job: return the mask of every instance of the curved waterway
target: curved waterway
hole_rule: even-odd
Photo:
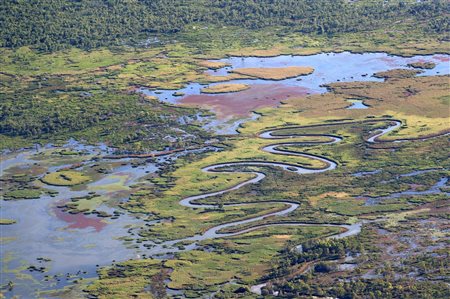
[[[60,193],[54,197],[44,196],[39,199],[2,202],[1,214],[19,221],[15,224],[2,227],[2,237],[14,237],[14,240],[2,242],[2,285],[11,280],[17,283],[13,292],[7,292],[7,297],[28,294],[34,291],[57,289],[71,284],[73,280],[72,276],[88,278],[96,276],[96,265],[108,265],[114,260],[118,261],[143,256],[163,257],[178,251],[196,249],[198,241],[235,236],[266,227],[279,226],[305,226],[338,227],[343,230],[339,233],[329,238],[342,238],[358,234],[361,230],[362,222],[351,224],[286,222],[281,218],[302,207],[297,202],[277,200],[264,202],[283,206],[279,211],[218,225],[192,237],[164,242],[142,242],[140,247],[130,243],[133,247],[126,248],[118,238],[142,227],[143,222],[123,213],[119,219],[106,221],[95,217],[88,217],[82,214],[72,215],[59,211],[54,204],[71,198],[84,196],[93,191],[102,196],[109,197],[115,196],[108,191],[120,181],[125,187],[133,185],[148,174],[157,170],[157,165],[150,163],[144,163],[139,166],[130,164],[134,159],[115,160],[116,165],[111,172],[88,184],[86,190],[72,190],[68,187],[46,187]],[[391,119],[371,119],[363,121],[349,121],[303,126],[283,127],[259,133],[260,138],[273,140],[277,142],[260,149],[275,155],[288,155],[309,158],[324,163],[324,168],[314,169],[293,164],[262,161],[247,161],[231,162],[207,166],[201,170],[208,173],[253,173],[252,178],[227,189],[188,197],[181,200],[180,205],[190,208],[215,209],[217,205],[198,202],[206,199],[242,188],[247,185],[258,183],[266,177],[262,171],[241,169],[248,167],[275,167],[301,175],[314,174],[333,170],[338,166],[336,162],[325,157],[284,149],[295,145],[331,145],[344,140],[340,136],[325,134],[305,134],[285,133],[284,130],[301,129],[326,126],[336,126],[348,124],[385,122],[389,124],[385,129],[377,130],[365,141],[369,143],[386,142],[379,139],[402,126],[400,121]],[[5,161],[3,171],[16,167],[24,168],[41,161],[34,159],[33,152],[25,152]],[[109,152],[103,151],[91,152],[95,160],[87,159],[81,167],[89,167],[94,163],[100,163]],[[45,267],[47,272],[32,272],[27,279],[22,270],[13,270],[30,264]],[[296,142],[294,138],[305,137],[319,137],[324,141],[304,142]],[[259,224],[268,217],[279,217],[280,222],[265,224]],[[49,171],[55,171],[70,165],[49,166]],[[249,205],[254,203],[236,203],[223,205],[228,207]],[[190,244],[182,248],[177,246],[181,241]],[[157,158],[163,161],[171,156]],[[39,258],[51,258],[48,262]],[[48,284],[43,282],[44,278],[49,280]],[[408,141],[404,139],[392,142]],[[20,279],[15,275],[22,275]]]
[[[252,173],[255,177],[223,190],[186,197],[178,203],[184,207],[193,208],[213,209],[218,207],[217,205],[200,203],[198,201],[236,190],[250,184],[256,184],[265,178],[265,174],[259,171],[239,170],[229,170],[230,168],[241,167],[275,167],[302,175],[320,173],[333,170],[337,167],[337,163],[328,158],[306,153],[282,149],[282,147],[301,145],[331,145],[344,140],[339,136],[324,134],[273,134],[284,130],[296,128],[298,129],[325,126],[334,126],[361,123],[367,123],[388,122],[389,124],[386,128],[378,131],[365,141],[369,143],[376,143],[383,136],[401,127],[401,122],[393,119],[373,119],[364,121],[352,121],[304,126],[284,127],[259,133],[260,138],[277,140],[277,143],[263,147],[262,150],[272,154],[283,155],[299,156],[323,162],[326,166],[318,169],[308,168],[294,164],[260,161],[245,161],[216,164],[205,167],[201,170],[208,173],[237,173],[241,172]],[[330,224],[326,223],[320,224],[296,222],[282,222],[267,224],[256,224],[252,227],[251,223],[256,223],[270,217],[280,217],[285,216],[299,208],[299,204],[295,202],[279,200],[263,202],[265,203],[284,204],[286,208],[267,214],[246,219],[218,225],[211,228],[201,234],[186,238],[164,242],[159,244],[153,242],[147,243],[147,255],[161,255],[179,251],[173,246],[182,242],[192,243],[183,250],[189,250],[196,247],[196,242],[209,239],[229,237],[245,233],[265,227],[286,225],[291,226],[319,226],[338,227],[342,228],[343,232],[330,236],[330,238],[342,238],[357,235],[361,231],[362,221],[351,225],[345,224]],[[328,141],[300,142],[278,142],[284,139],[306,137],[326,137]],[[228,207],[251,205],[255,202],[223,204]],[[240,225],[250,225],[251,227],[239,230]],[[408,141],[404,139],[393,142]],[[232,232],[223,232],[231,229]]]
[[[67,187],[48,187],[60,193],[54,197],[45,195],[38,199],[11,201],[2,201],[2,217],[18,220],[16,224],[0,227],[3,239],[1,244],[2,266],[1,284],[5,285],[9,281],[14,281],[16,285],[13,292],[6,293],[7,298],[17,295],[27,298],[36,291],[56,289],[69,285],[73,279],[65,277],[67,273],[80,277],[92,277],[96,275],[96,264],[107,265],[114,259],[118,261],[132,258],[144,253],[149,257],[168,254],[181,250],[175,246],[182,241],[192,241],[191,245],[185,246],[185,251],[195,248],[198,241],[215,238],[229,237],[265,227],[278,225],[319,226],[334,226],[342,228],[344,232],[330,237],[340,238],[358,234],[361,228],[361,223],[349,225],[298,223],[277,223],[257,225],[259,221],[271,216],[283,217],[300,208],[298,203],[286,201],[269,201],[274,204],[285,205],[283,209],[264,215],[215,226],[200,234],[188,238],[159,243],[154,242],[142,243],[140,248],[127,248],[117,237],[129,236],[130,226],[138,228],[144,224],[131,215],[121,214],[119,218],[105,220],[83,215],[75,216],[62,213],[56,206],[58,202],[85,195],[91,190],[104,197],[111,198],[109,187],[120,183],[127,188],[136,183],[147,174],[157,170],[157,166],[151,163],[136,167],[131,165],[132,159],[117,160],[123,164],[117,166],[99,180],[88,185],[87,190],[73,190]],[[208,105],[220,116],[216,119],[209,119],[205,126],[221,134],[236,133],[236,128],[246,120],[258,118],[258,114],[251,114],[254,110],[262,107],[275,106],[290,97],[326,92],[325,84],[340,81],[383,81],[372,77],[373,73],[396,68],[408,68],[407,64],[413,62],[432,62],[437,65],[434,69],[426,70],[418,76],[444,75],[449,74],[449,55],[416,56],[408,58],[378,53],[355,54],[344,52],[340,53],[325,53],[308,56],[283,56],[263,58],[255,57],[232,57],[220,60],[231,65],[215,71],[207,71],[211,75],[227,75],[236,68],[251,67],[313,66],[315,70],[313,74],[279,81],[254,79],[233,80],[228,83],[243,83],[251,85],[248,90],[231,94],[205,95],[200,90],[206,86],[194,82],[179,90],[184,96],[176,97],[173,90],[140,90],[145,94],[158,96],[160,100],[172,103]],[[203,171],[211,173],[219,172],[236,173],[249,171],[229,169],[237,167],[275,167],[302,175],[331,171],[337,167],[337,163],[327,158],[304,153],[284,150],[283,147],[296,145],[333,144],[341,141],[342,137],[331,135],[315,135],[328,138],[325,142],[300,143],[288,141],[305,135],[279,135],[277,131],[287,129],[281,128],[260,133],[261,138],[272,139],[278,142],[261,149],[275,155],[289,155],[305,157],[321,161],[326,166],[320,169],[311,169],[297,165],[262,161],[232,162],[205,167]],[[251,179],[225,190],[183,198],[179,204],[189,208],[217,208],[212,204],[202,204],[198,201],[238,189],[250,184],[258,183],[266,177],[262,171],[250,171],[255,176]],[[34,151],[26,151],[6,160],[2,155],[1,172],[9,168],[24,167],[38,163],[33,157]],[[382,142],[380,138],[399,128],[402,123],[390,119],[391,125],[385,129],[376,132],[367,141],[371,143]],[[96,154],[93,148],[88,150],[99,159],[109,153],[104,145]],[[46,267],[45,273],[27,271],[26,266],[31,265]],[[69,148],[83,151],[88,148],[72,143]],[[51,172],[68,165],[54,165],[47,169]],[[237,203],[224,206],[248,205],[252,203]],[[129,195],[125,193],[116,197],[124,199]],[[238,230],[241,225],[252,226],[242,230]],[[46,274],[50,277],[48,282],[42,281]],[[319,126],[341,125],[343,122]],[[51,258],[48,262],[38,258]],[[378,119],[369,122],[387,121]],[[93,162],[88,160],[83,167]],[[108,212],[112,212],[107,207],[103,207]],[[77,273],[82,268],[83,273]]]
[[[5,293],[6,298],[17,296],[21,298],[31,298],[40,297],[36,292],[63,288],[72,284],[74,280],[97,277],[97,266],[106,266],[114,262],[137,258],[143,251],[130,241],[124,241],[123,238],[129,237],[129,228],[152,224],[126,212],[117,207],[119,203],[126,200],[134,190],[133,185],[143,183],[145,179],[160,169],[161,165],[174,160],[183,155],[213,149],[207,147],[200,149],[165,155],[145,162],[140,159],[123,158],[111,160],[103,158],[113,153],[113,149],[102,146],[85,146],[72,140],[62,147],[50,146],[3,155],[0,167],[2,179],[18,174],[33,172],[33,169],[45,168],[49,173],[70,167],[86,170],[94,166],[106,169],[105,173],[96,174],[92,181],[83,186],[68,187],[46,185],[37,180],[32,184],[54,192],[54,194],[45,194],[35,199],[1,201],[0,218],[14,219],[16,223],[9,225],[0,225],[1,278],[0,285],[5,286],[10,281],[14,282],[13,290]],[[106,218],[81,213],[71,214],[59,208],[73,199],[85,197],[94,193],[97,197],[91,200],[96,211],[103,212],[115,216]],[[79,153],[72,157],[59,156],[54,152],[65,149]]]

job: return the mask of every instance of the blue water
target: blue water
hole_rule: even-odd
[[[370,106],[365,105],[362,100],[352,100],[351,105],[345,108],[348,109],[368,109],[369,107]]]
[[[262,58],[258,57],[233,57],[217,60],[216,61],[227,63],[231,65],[214,71],[212,70],[207,71],[210,75],[224,76],[228,75],[233,70],[238,68],[261,67],[267,68],[276,67],[299,66],[308,66],[312,67],[316,70],[310,75],[278,81],[270,80],[252,79],[232,80],[227,83],[261,84],[267,84],[280,83],[289,86],[296,86],[310,89],[311,93],[321,93],[326,92],[324,84],[342,81],[342,82],[363,81],[382,81],[384,80],[372,77],[374,73],[397,68],[410,69],[406,64],[419,61],[428,61],[436,64],[435,69],[425,70],[418,76],[425,76],[449,74],[450,66],[448,61],[444,62],[441,59],[449,58],[449,55],[440,54],[425,56],[404,57],[389,55],[385,53],[367,53],[359,54],[347,52],[340,53],[324,53],[308,56],[299,56],[283,55],[275,57]],[[178,90],[160,90],[140,89],[144,94],[156,96],[162,101],[173,103],[178,103],[183,97],[172,95],[176,92],[183,92],[185,96],[192,95],[197,95],[201,93],[200,89],[208,85],[202,85],[198,83],[191,83],[186,86]],[[212,83],[211,86],[220,83]]]

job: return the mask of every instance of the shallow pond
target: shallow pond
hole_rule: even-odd
[[[95,277],[96,265],[109,265],[115,260],[120,261],[138,257],[143,252],[156,254],[175,250],[171,248],[165,249],[158,245],[147,251],[143,248],[128,247],[118,238],[128,236],[129,227],[143,226],[143,221],[125,213],[121,213],[118,219],[104,219],[96,216],[80,214],[74,215],[63,212],[57,206],[75,197],[84,196],[91,191],[107,199],[122,200],[127,199],[130,186],[139,182],[142,178],[158,169],[157,164],[147,163],[134,167],[131,159],[114,160],[114,167],[108,172],[82,188],[56,187],[45,187],[59,192],[53,197],[47,195],[31,200],[1,201],[1,218],[15,219],[17,224],[0,226],[2,239],[1,246],[2,266],[1,285],[14,281],[15,285],[13,292],[8,292],[7,296],[21,295],[26,299],[36,290],[42,290],[60,288],[70,283],[72,273],[76,277]],[[234,133],[236,129],[241,123],[259,116],[251,112],[261,107],[276,106],[282,101],[290,97],[325,92],[324,84],[339,81],[382,81],[370,76],[374,73],[394,68],[405,68],[408,63],[420,61],[430,61],[437,64],[433,70],[425,70],[423,75],[448,74],[449,55],[419,56],[407,58],[378,53],[357,54],[345,53],[327,53],[308,56],[282,56],[266,58],[246,57],[232,57],[220,60],[232,65],[215,71],[207,71],[213,75],[226,75],[233,69],[247,67],[313,66],[316,71],[311,75],[278,81],[266,80],[234,80],[230,83],[244,83],[252,86],[248,90],[230,94],[204,95],[200,90],[203,86],[197,83],[192,83],[179,91],[186,95],[179,97],[173,96],[174,90],[169,91],[165,90],[154,91],[142,89],[142,93],[158,96],[161,100],[172,103],[197,104],[212,108],[219,116],[215,119],[208,119],[205,127],[222,134]],[[1,169],[2,173],[11,168],[28,168],[41,161],[35,154],[40,150],[49,150],[44,148],[12,154],[2,155]],[[71,140],[66,147],[72,150],[85,152],[87,159],[80,164],[85,167],[93,162],[90,158],[111,153],[111,149],[104,146],[88,148]],[[195,236],[192,241],[207,237],[215,237],[220,229],[227,226],[218,226],[209,231],[205,236]],[[102,204],[97,210],[110,213],[116,209],[115,205]],[[47,170],[53,172],[72,163],[49,165]],[[174,160],[179,153],[157,159],[161,162]],[[46,272],[30,271],[25,268],[31,265],[38,268],[44,267]],[[348,233],[357,233],[360,226],[348,226]],[[371,138],[370,142],[374,142],[376,137],[387,132],[384,130]],[[44,282],[45,274],[50,276],[49,282]],[[175,245],[175,241],[164,243],[168,245]]]
[[[71,150],[85,153],[81,159],[86,159],[78,165],[85,171],[94,165],[110,166],[109,172],[98,175],[92,182],[82,186],[68,187],[46,185],[36,180],[33,185],[57,192],[57,196],[44,195],[37,199],[1,201],[0,218],[13,219],[17,223],[10,225],[1,225],[1,285],[6,285],[10,281],[14,282],[13,291],[6,293],[7,298],[17,295],[23,298],[35,297],[32,292],[62,288],[76,279],[95,277],[97,265],[102,266],[109,265],[116,261],[139,258],[142,253],[140,248],[134,244],[118,239],[129,236],[129,228],[143,226],[146,222],[117,207],[117,203],[127,199],[132,191],[132,186],[159,169],[158,164],[148,162],[132,165],[136,160],[126,158],[118,160],[97,160],[98,156],[111,153],[110,149],[83,146],[72,142],[63,147]],[[38,150],[26,150],[15,154],[11,153],[2,157],[1,170],[2,178],[35,167],[46,167],[47,171],[53,172],[71,165],[63,162],[72,160],[68,157],[60,158],[58,166],[48,161],[58,158],[49,153],[63,148],[46,147]],[[82,213],[72,214],[63,211],[59,206],[76,197],[82,197],[94,193],[102,199],[95,203],[95,210],[106,212],[111,215],[116,212],[113,218],[103,218],[92,214],[86,215]],[[155,162],[162,163],[172,160],[191,151],[156,158]]]
[[[261,67],[265,68],[295,66],[312,66],[315,70],[312,74],[278,81],[258,79],[241,79],[228,81],[227,83],[242,83],[250,85],[249,89],[240,92],[212,94],[202,94],[200,90],[206,86],[198,83],[191,83],[179,90],[151,90],[143,88],[141,92],[148,95],[157,96],[161,101],[208,107],[216,113],[219,120],[215,120],[215,125],[229,123],[233,129],[227,130],[220,129],[227,134],[233,131],[236,126],[236,119],[248,118],[254,110],[263,107],[277,106],[280,102],[290,97],[303,96],[310,94],[327,92],[324,84],[336,82],[367,81],[384,81],[372,76],[374,73],[397,68],[407,69],[410,62],[432,62],[436,64],[436,68],[424,70],[419,76],[425,76],[449,74],[449,64],[450,56],[441,54],[426,56],[403,57],[390,55],[383,53],[370,53],[358,54],[347,52],[340,53],[324,53],[308,56],[294,56],[286,55],[265,58],[257,57],[233,57],[217,60],[231,65],[220,69],[206,71],[212,76],[225,76],[235,69]],[[357,103],[349,107],[358,109],[367,108],[364,104]],[[182,96],[175,96],[175,92],[185,94]],[[208,86],[216,85],[221,83],[213,83]],[[215,128],[209,125],[210,130]]]
[[[361,100],[349,100],[347,101],[351,104],[345,109],[368,109],[369,107],[368,105],[364,104],[365,103]]]

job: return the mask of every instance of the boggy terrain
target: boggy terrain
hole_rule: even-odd
[[[90,296],[102,298],[147,295],[161,291],[176,296],[199,297],[214,293],[216,297],[251,296],[274,293],[290,296],[335,295],[348,293],[354,286],[340,283],[343,277],[358,279],[363,286],[361,293],[386,292],[386,283],[396,282],[406,286],[414,285],[434,292],[432,296],[443,297],[445,276],[435,274],[435,283],[421,281],[425,275],[411,261],[426,263],[429,255],[444,259],[445,223],[449,167],[445,152],[448,147],[448,75],[413,77],[395,77],[376,81],[335,82],[325,85],[329,92],[321,94],[298,92],[299,87],[286,84],[290,97],[280,95],[277,106],[257,104],[259,119],[241,124],[238,135],[221,137],[202,146],[201,139],[208,136],[188,123],[176,120],[184,140],[175,142],[185,147],[146,153],[142,150],[149,146],[141,142],[141,152],[124,152],[119,141],[119,149],[87,147],[74,143],[59,147],[39,150],[8,160],[3,177],[9,217],[2,219],[2,225],[17,225],[26,221],[10,212],[25,199],[42,201],[62,225],[61,240],[75,236],[71,230],[90,230],[103,243],[87,244],[83,252],[102,266],[114,265],[98,270],[99,279],[91,283],[96,271],[82,263],[65,269],[57,266],[61,257],[72,254],[69,249],[53,260],[44,253],[58,244],[50,240],[41,254],[28,254],[28,268],[13,268],[17,257],[7,255],[5,272],[13,280],[28,270],[35,284],[56,282],[57,287],[41,287],[41,294],[73,297],[83,288]],[[243,101],[239,111],[246,105],[253,105],[252,98],[242,95],[258,88],[268,88],[268,93],[277,91],[268,83],[235,93],[224,93],[217,96]],[[331,255],[302,255],[306,248],[318,247],[339,246],[340,251]],[[4,286],[5,294],[23,294],[29,290],[19,280],[16,285]],[[396,275],[381,279],[380,274],[388,261],[401,257],[393,265]],[[123,248],[114,254],[109,252],[107,238],[119,238]],[[349,101],[360,101],[366,109],[349,109]],[[59,271],[68,271],[70,278],[63,284]],[[14,248],[14,237],[7,235],[3,240]],[[324,287],[334,278],[338,282],[335,288]],[[92,248],[110,258],[103,259],[92,253]],[[433,245],[427,245],[430,228],[433,233]],[[187,105],[192,95],[187,95],[181,99]],[[144,105],[145,97],[138,97],[139,105]],[[154,99],[149,99],[151,105],[162,105]],[[381,241],[370,244],[370,237]],[[405,221],[415,225],[403,227]],[[362,243],[356,249],[352,242]],[[231,67],[226,63],[216,67]]]
[[[18,157],[13,153],[5,157],[3,180],[8,218],[2,219],[2,225],[22,227],[28,220],[11,212],[27,205],[23,200],[40,201],[41,208],[51,209],[61,231],[58,242],[74,237],[72,230],[94,230],[88,234],[100,241],[93,244],[83,242],[83,252],[93,266],[94,260],[103,267],[97,271],[83,263],[61,268],[60,258],[74,253],[68,250],[53,258],[46,255],[58,244],[49,238],[48,246],[28,256],[27,267],[14,268],[14,263],[24,259],[8,254],[4,259],[4,271],[15,284],[4,286],[4,293],[22,295],[29,291],[24,282],[31,278],[32,285],[56,283],[56,287],[40,287],[40,294],[72,297],[84,290],[90,296],[102,298],[136,296],[164,293],[174,296],[256,297],[260,295],[306,296],[315,295],[344,296],[356,287],[345,280],[358,281],[361,294],[392,292],[392,297],[415,294],[414,288],[423,288],[423,296],[446,297],[445,270],[428,271],[430,256],[443,262],[431,262],[444,270],[447,254],[445,250],[449,166],[445,155],[448,145],[448,75],[404,78],[388,78],[383,82],[340,82],[327,84],[328,93],[294,95],[281,101],[277,108],[268,107],[257,110],[260,119],[241,124],[238,135],[221,137],[213,142],[216,147],[187,144],[188,151],[167,150],[147,153],[126,153],[106,147],[85,147],[75,142],[59,147],[27,152]],[[349,109],[349,101],[361,101],[367,109]],[[1,239],[14,249],[15,238],[7,234]],[[316,254],[317,248],[328,248],[330,254]],[[388,285],[395,282],[404,288],[391,290]],[[43,225],[49,216],[35,215]],[[122,240],[111,244],[105,240],[115,238]],[[62,284],[63,271],[70,274]],[[113,254],[109,248],[122,247]],[[106,258],[94,255],[93,251],[102,253]],[[391,272],[385,275],[388,262]]]
[[[289,1],[285,2],[260,1],[261,9],[251,1],[179,1],[76,2],[52,1],[1,3],[5,25],[2,30],[0,101],[0,128],[2,201],[0,222],[2,251],[0,297],[13,298],[312,298],[448,298],[449,178],[448,10],[446,1]],[[49,20],[53,26],[41,26]]]
[[[91,296],[103,298],[148,295],[148,287],[154,295],[162,292],[175,296],[199,297],[213,293],[215,297],[256,297],[260,294],[290,296],[345,296],[355,290],[367,297],[381,293],[392,297],[417,296],[416,288],[421,288],[421,297],[445,298],[448,291],[445,270],[447,229],[444,222],[448,215],[448,185],[449,167],[445,152],[449,145],[446,118],[448,75],[387,80],[383,82],[330,83],[328,93],[290,99],[276,109],[270,108],[259,110],[260,120],[245,123],[240,129],[240,135],[222,140],[221,150],[186,159],[177,159],[172,170],[154,178],[151,192],[145,184],[134,186],[129,199],[119,204],[124,210],[143,215],[153,215],[156,224],[132,227],[129,241],[141,247],[145,258],[134,258],[99,270],[99,280],[84,288]],[[363,99],[369,109],[347,109],[349,97]],[[69,287],[57,294],[71,296],[79,287]],[[393,290],[388,284],[397,284]],[[414,93],[408,92],[414,85]]]

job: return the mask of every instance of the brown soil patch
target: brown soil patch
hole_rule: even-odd
[[[274,235],[273,237],[277,239],[281,239],[283,240],[290,239],[291,237],[291,235]]]
[[[377,78],[383,78],[387,79],[398,78],[412,78],[421,73],[423,71],[418,70],[402,69],[394,69],[392,70],[375,73],[373,76]]]

